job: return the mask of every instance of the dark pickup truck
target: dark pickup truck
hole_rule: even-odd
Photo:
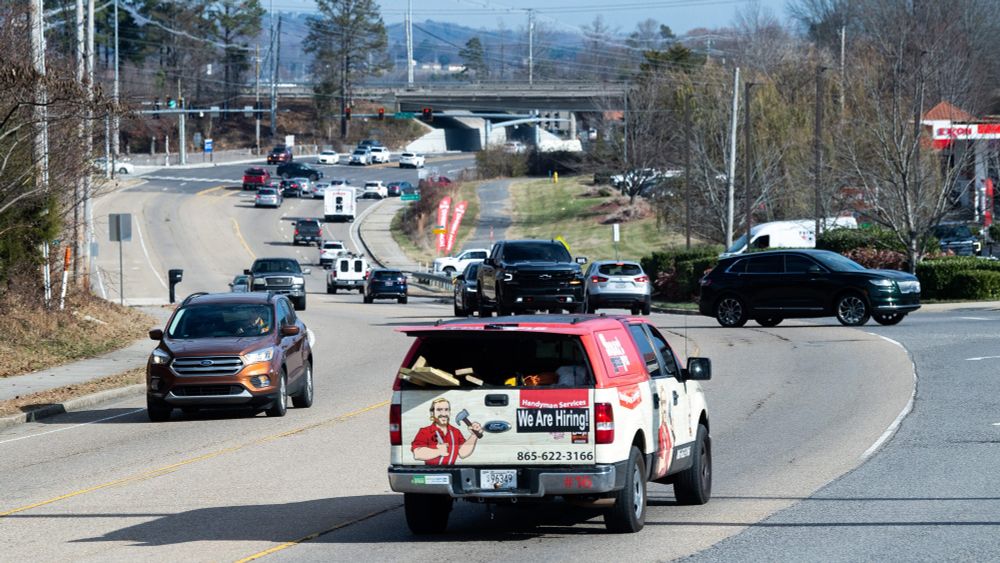
[[[566,310],[571,313],[580,313],[584,311],[584,280],[580,265],[587,262],[586,257],[577,257],[574,261],[565,245],[558,241],[528,240],[502,241],[495,244],[490,255],[480,268],[477,277],[479,292],[479,312],[481,317],[488,317],[495,311],[498,316],[530,310],[547,310],[551,312]]]
[[[267,291],[288,296],[293,303],[295,310],[306,310],[306,293],[304,276],[309,274],[311,270],[307,268],[303,270],[296,260],[288,258],[276,258],[259,258],[254,261],[250,269],[244,270],[244,274],[250,276],[249,285],[251,291]]]

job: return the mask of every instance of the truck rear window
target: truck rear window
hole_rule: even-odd
[[[594,385],[594,376],[579,336],[554,334],[528,334],[512,331],[500,333],[496,332],[456,333],[421,337],[418,341],[414,362],[401,371],[404,380],[403,385],[415,388],[432,386],[455,387],[515,388],[536,387],[581,387]],[[423,377],[421,372],[431,372],[431,376]]]

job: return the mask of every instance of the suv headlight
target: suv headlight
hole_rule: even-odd
[[[153,350],[150,357],[150,363],[154,365],[164,365],[168,364],[171,360],[170,354],[158,348]]]
[[[504,273],[503,276],[503,280],[501,281],[511,281],[514,279],[514,275],[511,273]]]
[[[274,355],[274,347],[268,347],[256,351],[245,354],[243,357],[245,364],[250,364],[270,361]]]
[[[870,279],[869,282],[873,285],[877,287],[884,288],[888,288],[894,286],[894,281],[887,279]]]
[[[291,282],[295,285],[300,285],[304,284],[304,278],[300,277],[293,277]]]

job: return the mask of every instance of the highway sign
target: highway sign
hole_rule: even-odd
[[[207,138],[205,139],[204,140],[204,152],[208,153],[212,153],[213,151],[213,139]]]
[[[411,112],[397,112],[392,116],[396,119],[411,119],[415,118],[415,114]]]
[[[411,194],[405,194],[401,195],[400,200],[403,201],[416,201],[420,200],[420,194],[418,193],[413,193]]]

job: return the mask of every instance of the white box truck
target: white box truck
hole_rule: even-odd
[[[326,189],[324,197],[324,218],[326,222],[343,221],[354,222],[356,211],[356,198],[355,189],[350,187],[331,187]]]
[[[798,220],[778,221],[758,224],[752,227],[749,248],[753,250],[761,250],[771,248],[815,248],[816,244],[815,225],[815,219],[802,219]],[[853,216],[825,218],[822,222],[823,228],[827,230],[838,228],[857,228],[857,221]],[[720,255],[720,258],[746,252],[748,248],[746,233],[734,241],[733,245]]]

